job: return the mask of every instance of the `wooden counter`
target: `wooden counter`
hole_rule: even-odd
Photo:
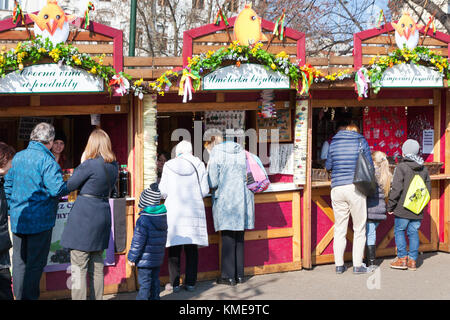
[[[312,187],[312,194],[311,213],[313,222],[311,226],[311,242],[312,258],[313,264],[334,263],[333,247],[334,227],[334,214],[332,209],[330,193],[331,181],[313,181],[311,185]],[[441,202],[442,194],[441,185],[450,179],[450,175],[442,174],[430,176],[432,185],[431,200],[429,204],[425,209],[425,213],[419,233],[421,252],[433,251],[437,251],[439,247],[439,240],[438,236],[442,227],[441,219],[443,219],[444,209]],[[388,216],[387,220],[383,221],[377,229],[377,256],[396,256],[393,224],[394,220],[394,216]],[[345,261],[351,261],[351,244],[353,240],[353,231],[349,222],[349,227],[347,235],[347,248],[344,257]]]

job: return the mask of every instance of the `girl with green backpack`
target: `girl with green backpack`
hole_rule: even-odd
[[[427,169],[423,164],[423,160],[419,155],[420,146],[416,140],[409,139],[402,145],[403,162],[399,163],[395,169],[387,207],[388,214],[394,214],[395,218],[394,227],[395,242],[397,247],[397,258],[390,264],[391,268],[405,270],[416,270],[416,264],[420,242],[418,233],[423,217],[423,210],[430,200],[431,186],[430,177]],[[409,253],[407,247],[405,236],[406,231],[409,241]]]

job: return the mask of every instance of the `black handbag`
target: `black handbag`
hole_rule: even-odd
[[[374,194],[377,190],[377,186],[375,176],[374,169],[364,154],[362,147],[361,141],[360,141],[358,158],[356,163],[355,172],[353,183],[354,183],[357,190],[366,196],[370,196]]]

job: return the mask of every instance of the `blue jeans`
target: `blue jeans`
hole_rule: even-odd
[[[140,288],[135,300],[160,300],[160,283],[159,279],[160,267],[148,268],[138,268],[138,280]]]
[[[368,246],[375,245],[376,243],[376,228],[378,227],[379,223],[379,222],[372,221],[368,220],[366,226],[366,241]]]
[[[418,231],[421,225],[421,220],[413,220],[395,217],[394,227],[395,241],[397,248],[397,255],[399,258],[403,258],[407,256],[407,254],[410,259],[417,260],[419,247],[420,244]],[[405,235],[405,230],[408,236],[409,242],[409,252],[407,252],[407,247]]]

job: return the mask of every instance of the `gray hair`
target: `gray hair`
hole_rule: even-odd
[[[37,124],[31,133],[30,138],[31,141],[37,141],[46,144],[54,140],[55,134],[55,130],[53,126],[53,125],[43,122],[38,124]]]
[[[184,154],[192,154],[192,145],[190,142],[183,140],[177,144],[175,151],[177,156]]]

